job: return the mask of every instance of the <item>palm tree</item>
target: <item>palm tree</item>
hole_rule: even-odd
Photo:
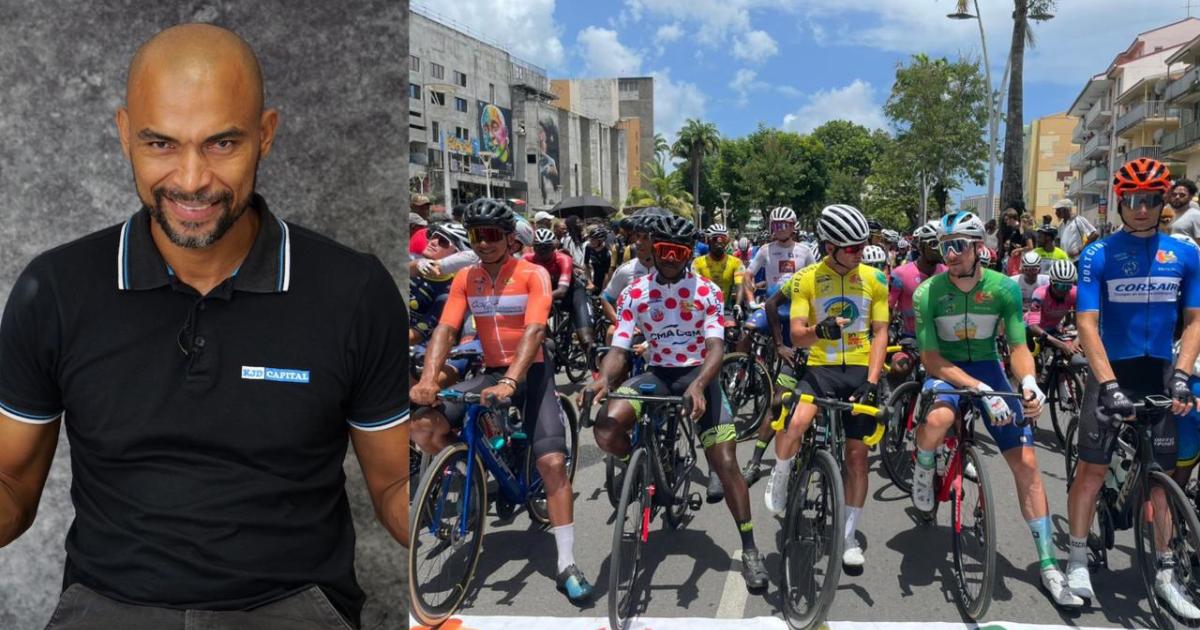
[[[649,160],[643,167],[642,187],[635,187],[631,189],[624,205],[628,207],[639,207],[656,206],[670,210],[682,216],[692,217],[692,196],[684,190],[679,178],[675,173],[667,174],[661,164]]]
[[[680,133],[672,149],[672,156],[688,161],[692,180],[692,190],[693,204],[698,203],[700,178],[703,160],[707,157],[716,154],[719,149],[720,135],[714,123],[703,122],[697,119],[688,119]],[[699,207],[695,206],[695,216],[699,219]]]
[[[665,160],[671,155],[671,147],[664,137],[661,133],[654,133],[654,153],[659,163],[665,170]]]
[[[1024,156],[1023,139],[1023,58],[1026,42],[1032,47],[1035,42],[1028,23],[1030,19],[1041,21],[1050,18],[1049,12],[1054,8],[1056,0],[1014,0],[1013,18],[1014,22],[1009,59],[1010,79],[1008,90],[1007,113],[1005,124],[1005,140],[1003,156],[1003,170],[1000,193],[1000,208],[1004,209],[1020,202],[1023,198],[1023,160]]]

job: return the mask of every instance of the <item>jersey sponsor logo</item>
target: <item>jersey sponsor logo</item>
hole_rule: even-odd
[[[1159,249],[1156,253],[1155,257],[1156,261],[1162,264],[1167,264],[1176,262],[1177,258],[1173,251]]]
[[[468,305],[472,314],[477,317],[490,317],[524,315],[528,300],[528,295],[480,296],[468,297]]]
[[[827,300],[824,304],[825,317],[839,317],[847,319],[852,323],[858,320],[861,313],[858,305],[852,299],[841,297]]]
[[[246,380],[259,380],[306,384],[310,382],[310,371],[304,370],[282,368],[251,366],[241,366],[241,379]]]
[[[1176,302],[1181,280],[1177,277],[1157,277],[1153,276],[1146,278],[1127,278],[1108,280],[1107,285],[1109,301],[1123,303],[1170,302]]]
[[[657,322],[662,322],[664,318],[664,312],[660,309],[656,308],[651,311],[651,317],[652,321]]]
[[[991,302],[993,299],[993,294],[988,291],[981,291],[974,294],[973,301],[977,304],[985,304]]]
[[[1137,274],[1139,266],[1136,260],[1129,260],[1122,265],[1122,272],[1127,276],[1131,276]]]
[[[940,316],[934,319],[939,339],[945,341],[965,341],[977,339],[985,339],[993,336],[999,319],[997,315],[990,314],[966,313]]]
[[[778,270],[781,273],[794,273],[796,270],[796,265],[795,261],[791,259],[792,255],[788,253],[789,259],[784,259],[779,261]]]

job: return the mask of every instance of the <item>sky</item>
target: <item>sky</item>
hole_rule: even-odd
[[[456,22],[500,45],[516,56],[544,68],[552,78],[586,78],[624,76],[655,76],[655,129],[671,140],[688,117],[714,122],[724,137],[741,137],[760,125],[805,133],[831,119],[847,119],[872,128],[889,128],[882,111],[898,66],[917,53],[950,57],[968,56],[983,63],[978,21],[946,18],[955,9],[955,0],[458,0],[451,2],[412,1],[413,6]],[[1025,53],[1024,121],[1067,110],[1089,77],[1100,72],[1142,32],[1188,17],[1188,0],[1058,0],[1053,19],[1032,25],[1037,44]],[[1012,0],[979,0],[993,82],[998,88],[1008,55],[1012,32]],[[1200,0],[1192,0],[1192,14],[1200,17]],[[972,185],[962,194],[973,194],[983,189]]]

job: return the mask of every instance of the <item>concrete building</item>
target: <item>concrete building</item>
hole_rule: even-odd
[[[1070,158],[1080,148],[1070,140],[1077,120],[1063,112],[1038,119],[1029,124],[1025,144],[1024,176],[1025,186],[1025,207],[1034,214],[1035,224],[1040,224],[1042,216],[1054,217],[1053,205],[1066,195],[1066,189],[1074,174],[1070,166]]]
[[[1181,112],[1178,100],[1168,99],[1167,89],[1184,74],[1184,64],[1176,56],[1188,57],[1182,49],[1200,36],[1200,19],[1191,17],[1139,34],[1127,48],[1116,55],[1106,70],[1089,79],[1068,110],[1067,115],[1078,119],[1071,140],[1082,147],[1070,157],[1069,165],[1076,174],[1068,185],[1067,194],[1075,201],[1080,213],[1094,222],[1104,222],[1107,209],[1115,206],[1111,191],[1112,172],[1127,161],[1140,157],[1150,157],[1166,160],[1175,174],[1182,175],[1187,172],[1186,163],[1178,158],[1185,146],[1179,133]],[[1166,142],[1174,143],[1170,151],[1163,151]]]
[[[556,96],[545,71],[508,53],[505,49],[420,6],[412,6],[410,26],[409,122],[410,136],[410,189],[427,193],[449,206],[487,195],[524,200],[529,210],[550,208],[566,197],[588,194],[602,196],[619,208],[629,191],[629,124],[620,124],[620,106],[614,106],[615,115],[597,111],[581,112],[554,104]]]
[[[641,167],[646,162],[654,159],[653,77],[623,77],[614,79],[572,79],[553,80],[551,89],[556,96],[556,106],[625,130],[628,171],[627,183],[630,188],[640,186]]]
[[[992,209],[990,215],[986,210],[988,199],[987,194],[965,197],[959,200],[959,209],[965,211],[970,211],[981,217],[997,217],[999,214],[999,199],[998,195],[993,197],[991,200]],[[937,218],[931,213],[930,218]]]
[[[1179,128],[1164,135],[1161,142],[1163,154],[1177,164],[1183,164],[1182,173],[1193,179],[1200,175],[1200,35],[1182,46],[1166,60],[1169,75],[1175,77],[1166,87],[1164,99],[1169,106],[1177,108],[1179,115]]]

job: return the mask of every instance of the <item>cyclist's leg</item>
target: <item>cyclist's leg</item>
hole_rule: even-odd
[[[786,362],[782,362],[781,370],[775,381],[776,386],[766,420],[762,422],[757,430],[755,448],[750,461],[746,464],[743,474],[749,484],[757,479],[758,471],[764,454],[776,432],[771,427],[771,421],[777,418],[783,409],[783,392],[795,392],[798,382],[796,374],[797,369]]]
[[[847,549],[857,548],[856,533],[857,522],[861,515],[869,488],[868,459],[869,449],[862,439],[875,433],[877,421],[873,416],[843,414],[844,433],[847,438],[845,452],[845,485],[846,520],[844,532]],[[867,380],[868,370],[867,366],[847,366],[839,376],[836,397],[845,401],[851,396],[860,384]]]
[[[799,449],[801,440],[819,410],[815,405],[797,400],[793,407],[792,415],[784,428],[777,432],[775,451],[777,458],[776,468],[787,468]],[[826,396],[834,382],[830,382],[831,370],[838,369],[825,366],[808,368],[803,378],[798,381],[796,393],[818,396]]]
[[[638,401],[622,400],[608,400],[599,412],[593,430],[597,445],[605,452],[619,458],[627,458],[632,450],[632,443],[629,433],[641,411],[642,404]],[[624,394],[638,394],[640,385],[653,382],[659,392],[667,391],[667,384],[659,378],[653,369],[626,380],[615,391]]]
[[[935,500],[933,489],[933,480],[936,464],[936,450],[942,443],[946,433],[954,422],[957,412],[959,396],[952,394],[937,394],[938,391],[956,389],[949,383],[939,379],[928,379],[923,386],[923,396],[935,396],[929,411],[918,427],[916,433],[916,459],[912,475],[912,491],[911,496],[914,507],[923,512],[929,512],[934,508]]]
[[[1177,449],[1175,470],[1173,477],[1180,487],[1186,489],[1190,479],[1192,470],[1200,459],[1200,411],[1194,409],[1185,415],[1175,417],[1177,436]],[[1189,381],[1189,385],[1194,395],[1200,396],[1200,377],[1193,376]]]
[[[585,288],[576,278],[572,283],[567,298],[571,322],[586,356],[591,356],[591,350],[594,344],[593,329],[592,331],[593,319],[591,307]]]
[[[413,411],[410,423],[410,437],[424,453],[435,454],[454,442],[454,435],[461,427],[468,405],[462,402],[444,401],[442,408],[428,407],[419,407]],[[469,380],[455,384],[450,389],[458,391],[476,393],[486,388],[497,384],[503,374],[503,370],[490,370]]]
[[[748,353],[751,348],[753,335],[759,332],[766,332],[768,322],[764,308],[760,308],[754,310],[747,318],[743,326],[744,330],[743,334],[736,347],[736,352]]]

